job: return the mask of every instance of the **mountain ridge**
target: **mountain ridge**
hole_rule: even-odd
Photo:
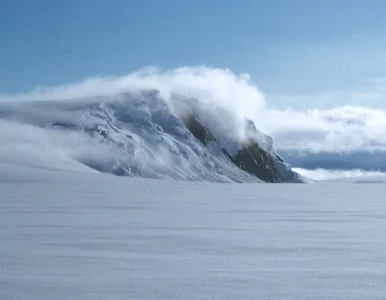
[[[242,120],[244,129],[240,127],[240,121],[225,109],[205,104],[200,100],[174,95],[167,102],[157,90],[143,90],[134,92],[130,91],[111,97],[97,97],[79,100],[34,102],[8,105],[0,104],[0,123],[11,122],[30,126],[41,138],[46,139],[45,151],[54,149],[67,158],[72,159],[99,172],[125,176],[166,179],[219,182],[305,182],[304,178],[294,172],[275,154],[272,144],[272,139],[258,131],[251,120]],[[24,143],[22,133],[16,132],[20,137]],[[240,131],[245,137],[241,138]]]

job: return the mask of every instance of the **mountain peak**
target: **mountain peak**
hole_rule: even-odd
[[[242,122],[225,109],[209,105],[201,100],[185,98],[175,95],[169,99],[164,99],[156,89],[143,91],[127,92],[114,98],[97,97],[71,101],[34,102],[16,105],[0,104],[0,121],[13,135],[12,143],[8,143],[2,150],[2,159],[14,161],[20,159],[19,163],[34,164],[46,168],[67,169],[70,160],[72,166],[76,163],[101,172],[124,176],[136,176],[150,178],[220,182],[301,182],[301,178],[277,157],[273,149],[271,138],[258,131],[251,120],[243,120],[245,128],[241,126]],[[15,148],[19,153],[23,148],[23,153],[15,158]]]

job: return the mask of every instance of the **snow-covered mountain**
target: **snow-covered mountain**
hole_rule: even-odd
[[[0,125],[2,129],[0,156],[0,163],[25,164],[43,168],[88,172],[97,171],[116,175],[199,181],[222,182],[302,182],[306,180],[290,169],[275,153],[271,138],[258,131],[252,121],[234,114],[229,110],[212,104],[200,99],[174,94],[165,99],[158,90],[143,89],[121,93],[113,96],[93,97],[73,100],[39,101],[20,103],[1,103],[0,108]]]

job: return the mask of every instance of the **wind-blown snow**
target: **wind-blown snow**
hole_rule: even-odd
[[[0,162],[44,168],[77,171],[86,169],[84,165],[100,171],[114,174],[155,178],[167,178],[202,181],[254,181],[253,177],[235,167],[223,155],[218,157],[216,150],[207,149],[189,133],[178,118],[171,113],[166,102],[156,94],[150,93],[131,95],[127,94],[115,99],[82,101],[76,102],[35,103],[4,109],[1,126],[5,133],[0,139],[3,146],[0,150]]]
[[[384,98],[384,89],[380,89],[362,91],[358,90],[351,91],[349,95],[334,95],[334,100],[327,106],[322,105],[330,95],[309,95],[306,100],[301,97],[295,97],[306,107],[300,108],[296,106],[287,107],[282,105],[278,108],[277,101],[269,104],[270,95],[267,103],[266,98],[247,74],[236,74],[227,69],[199,67],[185,67],[169,70],[162,70],[150,67],[123,76],[113,77],[99,76],[75,83],[45,88],[38,88],[30,92],[13,95],[0,95],[0,99],[2,114],[5,105],[19,106],[21,102],[27,103],[44,101],[53,103],[58,102],[82,102],[86,99],[96,99],[103,100],[120,95],[128,91],[132,93],[145,90],[158,90],[161,98],[170,104],[177,95],[184,99],[198,99],[198,106],[193,108],[205,117],[208,111],[213,119],[205,119],[204,121],[212,120],[209,125],[217,124],[214,129],[217,133],[219,142],[233,155],[239,148],[239,143],[234,141],[246,139],[247,135],[242,124],[245,118],[252,120],[258,129],[264,133],[258,139],[261,147],[270,152],[272,144],[266,133],[272,137],[279,153],[294,152],[303,153],[296,161],[289,161],[294,167],[312,169],[303,164],[308,160],[313,160],[314,154],[349,155],[357,153],[366,153],[370,156],[384,157],[386,150],[385,132],[386,128],[386,112],[380,105],[371,106],[372,92],[376,92],[378,100]],[[48,164],[55,165],[63,159],[63,153],[56,148],[54,153],[47,153],[47,157],[59,156],[58,161]],[[37,153],[49,152],[50,141],[43,150],[36,150],[36,145],[26,145],[27,149],[34,148]],[[222,114],[216,114],[216,107],[232,113],[230,120]],[[356,164],[352,169],[375,169]],[[34,112],[44,119],[45,114],[44,109]],[[18,119],[17,122],[34,126],[37,124]],[[347,105],[336,106],[342,96]],[[7,126],[0,116],[1,130]],[[283,104],[288,96],[284,96],[279,102]],[[348,169],[345,165],[336,168]],[[64,112],[58,111],[58,115],[62,116]],[[230,140],[224,132],[232,136]],[[317,168],[328,168],[322,165]],[[358,105],[365,103],[369,106]],[[3,139],[2,144],[8,142]]]
[[[169,93],[164,99],[165,90],[149,90],[127,89],[123,92],[95,97],[75,99],[43,101],[32,101],[0,104],[0,125],[4,132],[0,137],[0,144],[4,145],[0,150],[0,163],[76,172],[95,172],[92,170],[121,175],[155,178],[218,182],[259,182],[259,179],[245,172],[235,165],[224,152],[234,155],[241,149],[245,140],[252,138],[270,154],[283,178],[291,169],[279,160],[274,153],[271,139],[257,130],[249,131],[245,129],[246,119],[239,114],[227,109],[227,105],[217,106],[221,101],[215,101],[210,98],[190,98],[194,93],[188,89],[184,94]],[[216,140],[206,146],[194,137],[182,122],[181,117],[186,114],[194,114],[204,126],[210,129]]]
[[[277,149],[294,151],[298,150],[318,152],[325,151],[334,153],[344,151],[386,151],[386,139],[384,133],[386,129],[386,110],[380,105],[372,106],[373,92],[378,100],[384,99],[384,88],[380,89],[376,86],[372,86],[365,91],[356,90],[347,95],[336,95],[328,106],[321,105],[330,99],[331,95],[311,95],[304,99],[300,96],[284,96],[278,101],[267,102],[264,95],[252,80],[248,74],[236,74],[227,69],[213,68],[202,66],[195,67],[184,67],[165,71],[150,67],[119,77],[106,77],[101,76],[88,79],[75,83],[45,88],[41,87],[30,92],[11,95],[0,95],[0,102],[63,101],[96,97],[103,97],[122,93],[128,90],[133,91],[153,89],[159,90],[162,97],[167,100],[174,94],[183,95],[188,98],[200,99],[202,104],[224,108],[240,118],[247,118],[254,121],[258,129],[274,138]],[[284,103],[290,98],[293,103],[300,102],[305,106],[301,109],[295,105],[277,107],[278,103]],[[347,105],[342,105],[341,97]]]

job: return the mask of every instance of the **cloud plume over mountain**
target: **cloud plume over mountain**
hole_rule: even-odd
[[[39,88],[27,93],[12,95],[0,95],[0,102],[2,109],[0,113],[2,127],[6,133],[2,136],[2,158],[7,157],[4,150],[17,140],[20,133],[13,132],[11,122],[21,122],[25,127],[22,131],[40,136],[39,128],[28,125],[33,112],[39,104],[60,102],[75,103],[79,105],[93,99],[112,99],[127,92],[134,93],[146,90],[156,90],[168,106],[176,107],[172,105],[177,96],[186,99],[199,99],[196,105],[201,111],[209,114],[216,124],[224,124],[215,130],[228,132],[242,140],[247,138],[242,120],[248,119],[253,121],[257,128],[273,137],[276,149],[283,153],[293,152],[308,153],[344,153],[386,151],[386,110],[378,108],[350,105],[322,108],[297,109],[293,108],[279,108],[267,103],[265,96],[253,82],[248,74],[236,74],[226,69],[211,68],[203,66],[187,67],[170,70],[161,70],[149,67],[121,77],[94,77],[77,83],[45,88]],[[10,120],[7,116],[7,110],[18,109],[19,115],[18,120]],[[68,139],[74,142],[78,137],[74,134],[63,133],[64,145],[68,145]],[[52,109],[47,112],[39,111],[38,123],[46,117],[52,116]],[[33,142],[31,147],[39,141],[39,143],[52,143],[52,138],[40,137]],[[232,113],[229,122],[223,120],[229,117],[218,112],[218,108]],[[59,109],[54,113],[62,117],[67,114],[66,118],[70,118],[68,111]],[[93,141],[89,141],[91,150],[94,148]],[[58,156],[62,150],[58,149]]]

